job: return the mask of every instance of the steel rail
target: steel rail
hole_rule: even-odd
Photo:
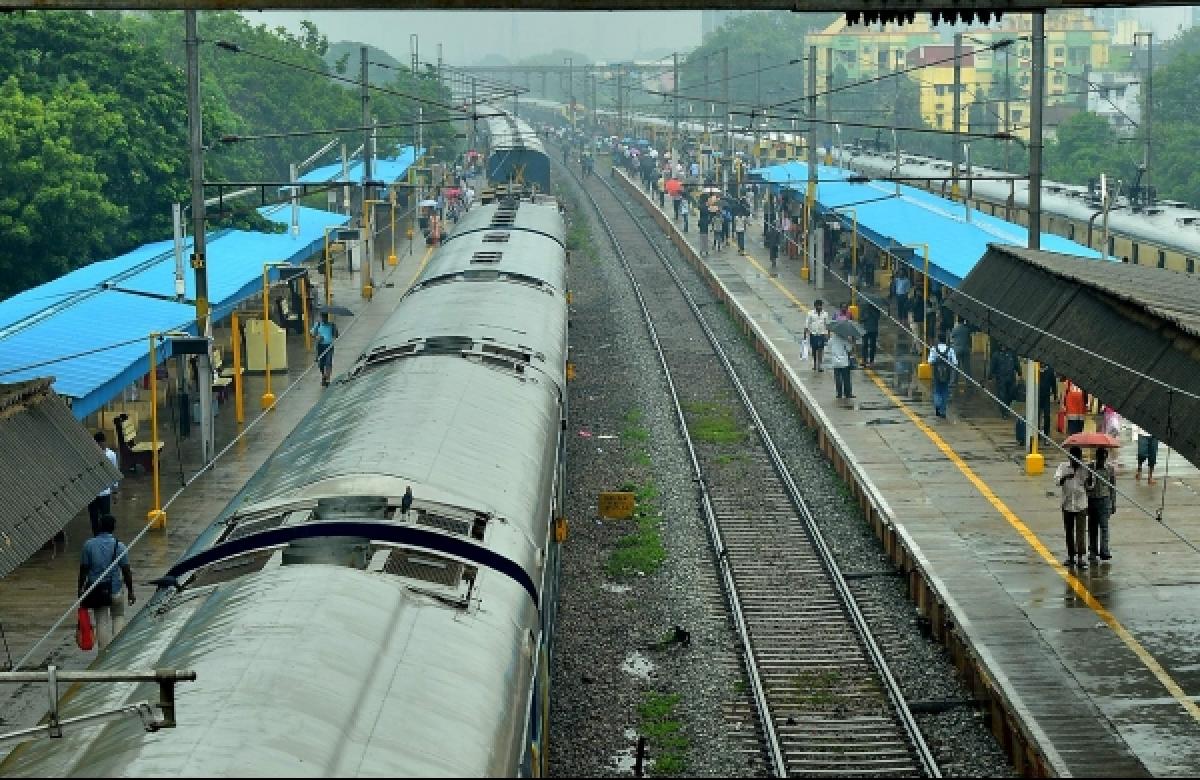
[[[612,227],[592,194],[569,166],[561,166],[568,170],[592,205],[629,280],[646,325],[649,336],[662,367],[675,414],[692,466],[711,542],[724,586],[725,593],[743,652],[743,660],[755,704],[767,743],[769,755],[776,777],[787,777],[787,770],[780,738],[776,731],[746,621],[705,477],[692,440],[673,377],[639,284]]]
[[[817,525],[811,509],[792,478],[781,455],[723,347],[703,316],[698,305],[670,263],[625,199],[619,196],[616,188],[603,178],[597,177],[598,181],[607,188],[639,230],[679,289],[739,396],[758,433],[773,467],[809,534],[819,558],[847,613],[869,661],[878,675],[900,723],[909,740],[922,772],[928,777],[941,777],[940,770],[904,698],[898,682],[892,674],[863,614],[839,569],[832,553]],[[697,472],[706,516],[730,596],[730,601],[749,660],[754,658],[724,546],[703,476],[693,450],[673,383],[668,380],[674,404]],[[763,689],[759,687],[754,690],[756,702],[763,720],[772,752],[782,761],[782,754]],[[653,328],[646,308],[623,252],[618,248],[618,254],[632,281],[649,328]],[[616,248],[616,238],[594,197],[583,187]],[[778,776],[786,776],[786,765],[776,764]],[[655,345],[669,377],[664,356],[655,339]],[[751,679],[758,679],[756,670]]]

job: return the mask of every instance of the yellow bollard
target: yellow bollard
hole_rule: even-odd
[[[236,421],[240,424],[244,423],[243,385],[241,353],[241,333],[238,313],[234,310],[231,322],[232,338],[233,380],[234,386]]]
[[[151,529],[164,529],[166,524],[166,513],[161,507],[160,478],[160,466],[158,442],[157,376],[156,341],[158,333],[150,333],[149,358],[151,409],[152,482],[154,506],[146,515]]]

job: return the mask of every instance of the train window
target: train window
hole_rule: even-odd
[[[491,232],[485,234],[482,240],[486,243],[505,243],[509,241],[510,233],[506,232]]]
[[[1068,234],[1067,236],[1069,240],[1075,240],[1076,226],[1074,222],[1068,222]]]
[[[1131,245],[1132,249],[1131,255],[1131,259],[1134,264],[1138,264],[1140,261],[1140,248],[1138,243],[1132,241]]]
[[[1186,257],[1186,271],[1189,273],[1195,273],[1195,259],[1191,257]]]
[[[1157,267],[1161,269],[1166,268],[1166,255],[1165,251],[1160,249],[1158,252]]]
[[[1115,255],[1115,237],[1110,236],[1108,240],[1107,253],[1109,256]]]

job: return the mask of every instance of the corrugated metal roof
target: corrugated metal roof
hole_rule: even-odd
[[[1015,350],[1018,355],[1049,363],[1060,377],[1068,377],[1171,446],[1193,463],[1200,462],[1200,427],[1189,423],[1200,415],[1200,281],[1189,274],[1134,265],[1106,263],[1022,248],[994,245],[959,288],[964,295],[951,296],[948,304],[969,322]],[[1166,386],[1144,379],[1151,376]],[[1170,386],[1187,392],[1172,392]]]
[[[964,205],[916,188],[901,185],[898,197],[895,184],[879,182],[852,182],[847,179],[853,172],[830,166],[818,166],[817,202],[820,213],[834,212],[845,226],[851,226],[853,218],[850,206],[857,212],[858,230],[874,243],[883,247],[925,243],[929,245],[931,277],[950,287],[957,287],[993,243],[1027,246],[1029,233],[1026,228],[973,209],[967,222]],[[751,171],[771,184],[797,192],[805,191],[808,168],[805,163],[792,162]],[[1098,252],[1058,236],[1042,233],[1042,245],[1048,250],[1086,257],[1100,257]],[[905,258],[919,269],[924,259],[920,249],[904,251]]]
[[[86,297],[29,326],[12,330],[0,342],[0,380],[9,382],[53,375],[55,392],[73,399],[72,410],[79,419],[96,410],[124,387],[149,370],[149,333],[175,330],[194,332],[195,314],[193,306],[112,290],[107,290]]]
[[[72,409],[79,419],[98,409],[125,386],[149,370],[148,334],[170,330],[195,332],[195,270],[184,263],[185,301],[175,302],[175,265],[173,240],[148,244],[112,260],[97,262],[0,303],[0,380],[11,381],[52,374],[56,392],[73,399]],[[311,256],[323,243],[326,227],[345,225],[350,219],[345,215],[299,206],[297,231],[273,234],[233,230],[218,231],[208,235],[208,281],[212,316],[219,320],[249,296],[259,295],[264,262],[275,261],[297,263]],[[291,224],[291,207],[260,207],[263,217],[280,224]],[[185,252],[190,254],[192,241],[185,241]],[[169,349],[158,356],[165,361]],[[270,271],[278,279],[279,270]]]
[[[0,494],[5,498],[0,504],[0,577],[5,576],[20,565],[57,533],[102,490],[120,479],[120,473],[103,455],[86,429],[81,426],[61,398],[49,391],[49,380],[44,379],[15,385],[0,385]]]
[[[396,157],[386,158],[374,157],[372,169],[372,179],[385,182],[393,182],[403,179],[418,156],[416,149],[410,145],[400,149]],[[298,181],[310,183],[339,182],[361,183],[363,179],[363,165],[361,160],[348,164],[348,178],[342,178],[342,164],[338,162],[316,168],[299,177]]]

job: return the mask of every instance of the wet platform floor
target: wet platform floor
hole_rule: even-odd
[[[1200,473],[1178,455],[1160,446],[1156,486],[1133,480],[1137,451],[1127,438],[1117,457],[1119,498],[1111,524],[1112,560],[1083,570],[1064,568],[1065,539],[1053,469],[1066,458],[1059,451],[1046,452],[1045,473],[1027,477],[1012,419],[1001,419],[998,405],[977,391],[954,390],[948,420],[934,416],[927,383],[914,379],[912,339],[883,318],[876,369],[853,371],[854,401],[836,400],[832,370],[813,372],[800,347],[805,315],[816,297],[837,303],[849,299],[849,289],[832,277],[822,290],[800,277],[800,260],[780,257],[778,277],[771,277],[759,219],[747,232],[747,255],[739,256],[735,247],[701,258],[786,366],[789,378],[807,395],[850,460],[857,463],[882,499],[889,517],[947,596],[947,609],[1047,761],[1051,774],[1083,776],[1195,775],[1200,769],[1200,666],[1193,657],[1200,630],[1200,498]],[[699,237],[694,221],[686,238],[696,252]],[[975,353],[972,365],[982,367],[985,356]],[[1162,505],[1163,523],[1154,516]]]

